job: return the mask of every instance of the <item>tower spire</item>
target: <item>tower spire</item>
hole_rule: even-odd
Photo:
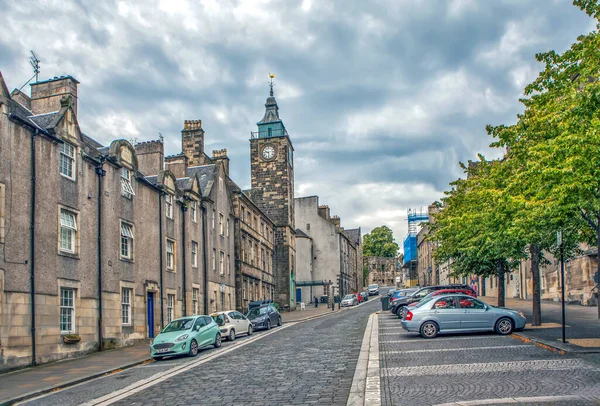
[[[270,81],[270,96],[273,97],[274,95],[273,88],[273,84],[274,86],[273,80],[276,76],[276,74],[269,73]]]

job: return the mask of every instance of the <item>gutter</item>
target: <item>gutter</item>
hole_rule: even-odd
[[[186,270],[186,217],[187,207],[185,204],[185,197],[181,204],[182,218],[182,272],[183,282],[182,286],[183,290],[183,315],[187,317],[187,307]]]
[[[163,296],[164,292],[163,285],[163,274],[164,270],[163,257],[163,230],[162,197],[164,193],[161,189],[158,195],[159,199],[158,200],[159,228],[159,281],[160,299],[161,327],[161,331],[164,327],[164,300]]]
[[[202,212],[202,229],[203,241],[202,245],[203,253],[203,283],[204,305],[204,314],[209,314],[208,307],[208,285],[207,262],[207,257],[206,246],[207,242],[206,233],[206,220],[207,210],[203,203],[201,199],[200,205]]]
[[[103,350],[103,337],[102,324],[103,320],[102,293],[102,201],[103,179],[107,172],[103,168],[103,164],[106,158],[107,157],[101,155],[99,164],[96,166],[95,171],[98,176],[97,217],[98,226],[97,227],[97,272],[98,294],[98,304],[99,308],[98,313],[98,322],[97,326],[98,332],[99,352]]]
[[[30,223],[30,281],[31,323],[32,357],[31,366],[36,366],[36,335],[35,312],[35,228],[36,190],[36,137],[39,132],[38,128],[32,131],[31,142],[31,180]]]

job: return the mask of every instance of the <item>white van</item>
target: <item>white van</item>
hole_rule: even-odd
[[[376,284],[372,284],[368,286],[368,292],[369,296],[376,295],[380,294],[379,293],[379,286]]]

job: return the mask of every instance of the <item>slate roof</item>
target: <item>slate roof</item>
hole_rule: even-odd
[[[355,229],[348,229],[344,230],[344,232],[348,237],[350,240],[356,243],[360,243],[361,239],[361,231],[360,227]]]
[[[310,236],[309,236],[303,231],[299,229],[296,229],[295,231],[296,237],[300,237],[312,239]]]
[[[190,176],[197,175],[199,179],[199,183],[200,189],[202,193],[202,197],[208,197],[210,194],[216,177],[218,173],[218,167],[212,163],[211,165],[197,166],[188,168],[188,175]]]
[[[59,111],[49,113],[29,116],[28,118],[32,121],[38,126],[44,129],[52,128],[56,125],[59,118]]]
[[[157,186],[158,184],[158,177],[156,176],[147,176],[143,178],[146,180],[146,181],[154,186]]]

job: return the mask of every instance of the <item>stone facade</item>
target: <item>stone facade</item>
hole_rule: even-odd
[[[362,262],[358,262],[362,257],[362,246],[360,242],[360,229],[350,230],[344,230],[341,226],[340,218],[336,216],[331,216],[329,206],[319,206],[319,200],[317,196],[295,198],[295,222],[298,227],[296,231],[297,239],[298,271],[296,293],[296,299],[305,302],[310,302],[314,296],[328,295],[329,291],[329,280],[333,283],[337,294],[345,294],[355,292],[362,287],[362,282],[358,285],[358,272],[362,273]]]
[[[402,274],[398,267],[398,262],[397,258],[382,257],[364,256],[364,265],[368,268],[369,272],[368,281],[367,285],[372,284],[377,284],[380,286],[400,286],[402,279]]]

